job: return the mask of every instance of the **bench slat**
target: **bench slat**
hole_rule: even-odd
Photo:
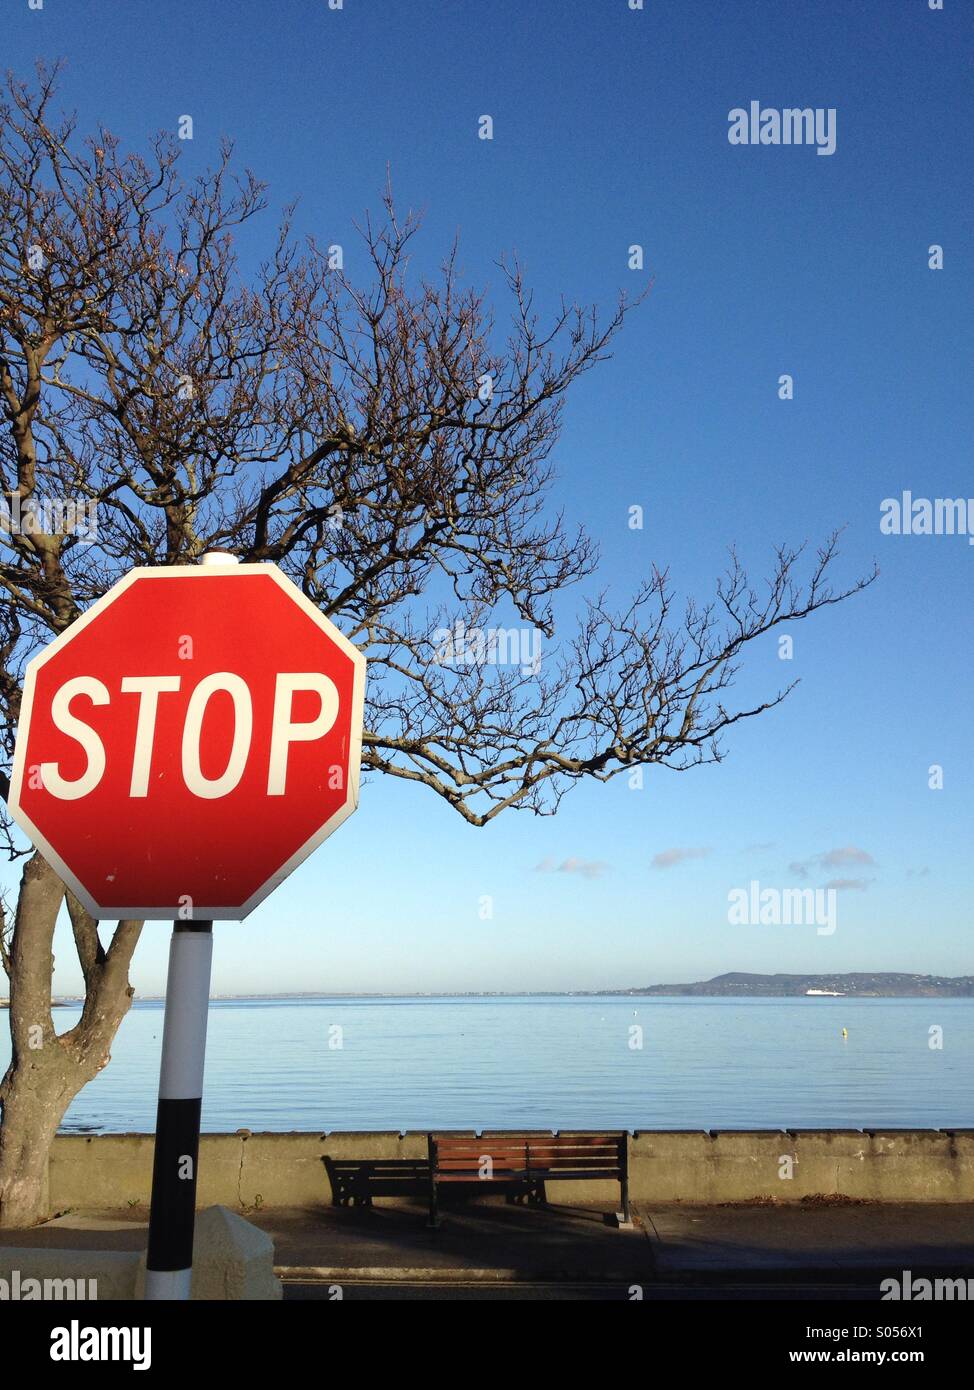
[[[617,1169],[622,1166],[617,1155],[610,1155],[581,1158],[577,1156],[559,1156],[548,1159],[531,1154],[529,1159],[523,1155],[516,1158],[501,1158],[486,1155],[462,1157],[456,1156],[440,1159],[436,1165],[438,1171],[448,1171],[452,1169],[473,1169],[490,1166],[496,1169],[555,1169],[568,1167],[581,1169],[613,1167]]]
[[[562,1157],[597,1158],[605,1156],[618,1157],[621,1152],[620,1145],[591,1146],[583,1148],[568,1146],[528,1145],[499,1147],[488,1144],[461,1146],[435,1146],[436,1156],[442,1159],[464,1157],[478,1158],[487,1156],[501,1159],[509,1157],[522,1157],[525,1153],[550,1158]]]
[[[427,1161],[418,1162],[414,1165],[407,1166],[401,1166],[398,1161],[393,1160],[388,1163],[382,1163],[347,1161],[332,1162],[330,1166],[337,1173],[343,1174],[348,1173],[361,1174],[365,1173],[378,1175],[395,1174],[407,1174],[428,1175],[429,1166]]]
[[[620,1176],[619,1169],[590,1170],[576,1171],[568,1169],[559,1171],[543,1170],[512,1170],[497,1172],[491,1177],[483,1177],[475,1171],[437,1172],[436,1182],[462,1182],[473,1184],[480,1182],[485,1184],[518,1181],[525,1182],[529,1180],[535,1181],[584,1180],[594,1179],[601,1180],[618,1180]]]
[[[519,1149],[493,1150],[488,1147],[480,1147],[463,1150],[437,1150],[437,1156],[440,1160],[494,1158],[499,1160],[520,1159],[527,1154],[555,1158],[561,1157],[583,1161],[592,1159],[597,1160],[607,1156],[615,1158],[621,1157],[619,1148],[596,1150],[562,1150],[538,1149],[528,1146]]]
[[[624,1136],[616,1135],[555,1135],[540,1133],[536,1135],[493,1135],[485,1134],[480,1136],[462,1135],[433,1135],[434,1141],[439,1146],[459,1145],[466,1147],[480,1145],[491,1145],[498,1147],[532,1145],[540,1145],[554,1147],[587,1147],[618,1146]]]

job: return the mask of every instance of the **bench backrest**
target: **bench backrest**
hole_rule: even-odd
[[[587,1172],[622,1176],[626,1166],[626,1134],[503,1135],[476,1137],[445,1134],[429,1136],[430,1163],[437,1173],[479,1173],[488,1158],[495,1178],[506,1172],[563,1171],[583,1175]]]

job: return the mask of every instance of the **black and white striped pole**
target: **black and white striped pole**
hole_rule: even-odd
[[[148,1243],[145,1295],[146,1300],[186,1300],[190,1299],[201,1113],[213,938],[211,921],[176,921],[171,941],[165,1006]]]

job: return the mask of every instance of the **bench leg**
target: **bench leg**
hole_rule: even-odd
[[[438,1197],[435,1179],[431,1178],[430,1189],[429,1215],[427,1224],[429,1228],[435,1229],[439,1227],[441,1223],[438,1208]]]
[[[621,1181],[622,1208],[625,1222],[627,1225],[631,1223],[631,1217],[629,1193],[628,1173]]]

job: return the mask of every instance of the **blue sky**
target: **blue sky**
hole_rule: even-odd
[[[398,204],[426,210],[417,259],[433,266],[458,232],[465,275],[499,293],[496,257],[515,249],[543,307],[561,294],[610,307],[619,289],[655,288],[618,340],[614,358],[577,386],[557,453],[558,499],[603,545],[601,580],[620,602],[654,564],[669,566],[678,589],[706,599],[734,541],[757,579],[770,568],[773,542],[817,540],[845,524],[840,579],[881,564],[881,579],[864,595],[794,627],[794,660],[779,662],[774,638],[750,651],[740,695],[768,694],[796,676],[802,683],[783,707],[730,733],[723,765],[684,774],[650,769],[640,792],[618,782],[572,790],[552,820],[514,813],[482,831],[465,826],[438,798],[389,779],[366,782],[357,815],[245,924],[217,927],[213,985],[217,992],[602,988],[709,976],[724,970],[805,971],[865,969],[971,973],[972,691],[972,549],[965,536],[881,536],[879,503],[888,496],[971,497],[971,9],[955,0],[932,12],[924,0],[742,0],[681,5],[651,0],[637,13],[623,0],[468,3],[347,0],[339,12],[322,0],[214,4],[109,0],[87,5],[4,0],[0,59],[25,77],[37,57],[68,60],[61,90],[84,130],[102,121],[133,146],[193,115],[189,168],[209,164],[223,134],[235,139],[238,159],[268,181],[272,209],[299,198],[297,228],[343,244],[354,275],[353,219],[378,203],[389,165]],[[728,925],[727,892],[745,884],[794,885],[794,862],[807,863],[805,884],[858,879],[839,895],[838,930]],[[728,144],[728,111],[750,104],[835,108],[837,150]],[[168,930],[149,923],[133,971],[141,992],[163,988]],[[79,983],[68,937],[58,939],[57,988],[74,991]],[[673,849],[702,851],[663,868],[652,861]],[[627,269],[630,244],[645,247],[645,271]],[[645,530],[628,530],[628,507],[645,507]],[[928,269],[928,245],[944,246],[944,270]],[[780,374],[794,375],[794,400],[778,399]],[[493,116],[494,140],[477,139],[480,115]],[[943,765],[943,790],[927,787],[932,763]],[[493,920],[477,915],[483,894],[494,898]]]

